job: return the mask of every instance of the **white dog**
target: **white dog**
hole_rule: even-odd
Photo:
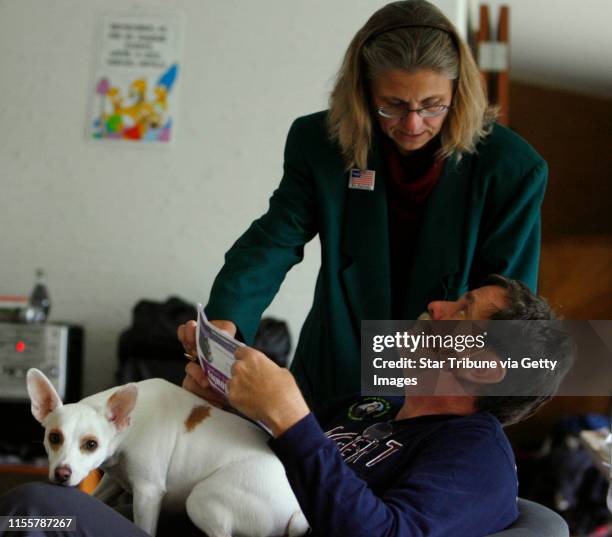
[[[105,502],[124,490],[133,493],[134,522],[151,535],[155,535],[160,509],[185,510],[193,523],[210,537],[248,536],[301,535],[307,531],[308,525],[288,482],[282,465],[267,445],[265,433],[256,426],[237,416],[211,406],[190,392],[161,379],[151,379],[118,387],[87,397],[78,403],[63,405],[50,381],[36,368],[27,372],[27,385],[33,415],[45,428],[44,444],[49,457],[49,479],[57,483],[70,486],[76,485],[93,469],[100,467],[106,472],[94,495]]]

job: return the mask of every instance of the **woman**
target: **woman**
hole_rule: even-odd
[[[317,403],[360,389],[360,322],[365,319],[416,318],[433,299],[454,300],[493,272],[523,281],[535,290],[540,244],[540,207],[544,193],[548,166],[528,144],[511,131],[494,123],[472,54],[446,16],[425,0],[410,0],[390,3],[374,14],[352,40],[332,91],[329,110],[297,119],[291,127],[286,144],[283,179],[271,198],[268,212],[254,222],[226,254],[225,264],[214,282],[206,312],[221,327],[251,343],[261,315],[278,290],[287,271],[302,259],[304,244],[318,234],[321,244],[321,267],[316,284],[313,305],[301,331],[292,369],[308,402]],[[210,393],[197,367],[188,367],[184,387],[202,394]],[[194,322],[179,328],[179,338],[189,353],[195,348]]]

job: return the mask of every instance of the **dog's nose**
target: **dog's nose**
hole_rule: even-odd
[[[70,479],[71,475],[71,468],[67,465],[56,468],[55,473],[55,478],[58,483],[62,484],[66,482]]]

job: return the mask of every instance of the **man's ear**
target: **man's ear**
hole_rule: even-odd
[[[49,414],[62,406],[61,400],[54,387],[45,375],[38,369],[32,368],[27,371],[26,379],[27,389],[31,402],[31,411],[36,420],[42,424]]]
[[[105,415],[109,422],[113,424],[118,432],[124,430],[130,423],[130,416],[136,404],[138,391],[134,382],[121,387],[110,396],[106,404]]]
[[[455,374],[456,374],[457,378],[478,384],[496,384],[501,382],[505,377],[506,373],[506,369],[498,364],[498,368],[476,369],[477,368],[469,369],[458,369]]]
[[[481,361],[494,362],[497,367],[479,368],[464,368],[453,370],[457,378],[463,380],[478,384],[496,384],[502,382],[506,375],[507,371],[496,354],[485,349],[474,354],[469,358]],[[478,355],[475,359],[476,354]]]

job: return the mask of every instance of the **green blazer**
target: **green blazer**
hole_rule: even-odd
[[[326,111],[297,119],[291,127],[285,148],[284,173],[280,185],[271,197],[268,212],[254,222],[225,255],[225,263],[213,285],[206,311],[210,319],[230,319],[237,325],[246,343],[251,344],[262,314],[276,294],[288,270],[303,259],[303,246],[318,233],[321,245],[321,265],[316,284],[313,304],[302,329],[291,367],[308,402],[317,403],[360,389],[360,321],[391,318],[391,297],[385,162],[375,140],[369,158],[368,169],[376,171],[374,191],[348,189],[348,178],[338,145],[330,140],[326,130]],[[464,156],[458,164],[449,158],[427,203],[416,244],[414,265],[406,267],[407,293],[403,300],[403,319],[416,319],[433,299],[453,300],[480,283],[491,272],[522,280],[535,291],[540,250],[540,208],[546,187],[547,164],[524,140],[508,129],[495,124],[492,133],[481,143],[476,154]]]

